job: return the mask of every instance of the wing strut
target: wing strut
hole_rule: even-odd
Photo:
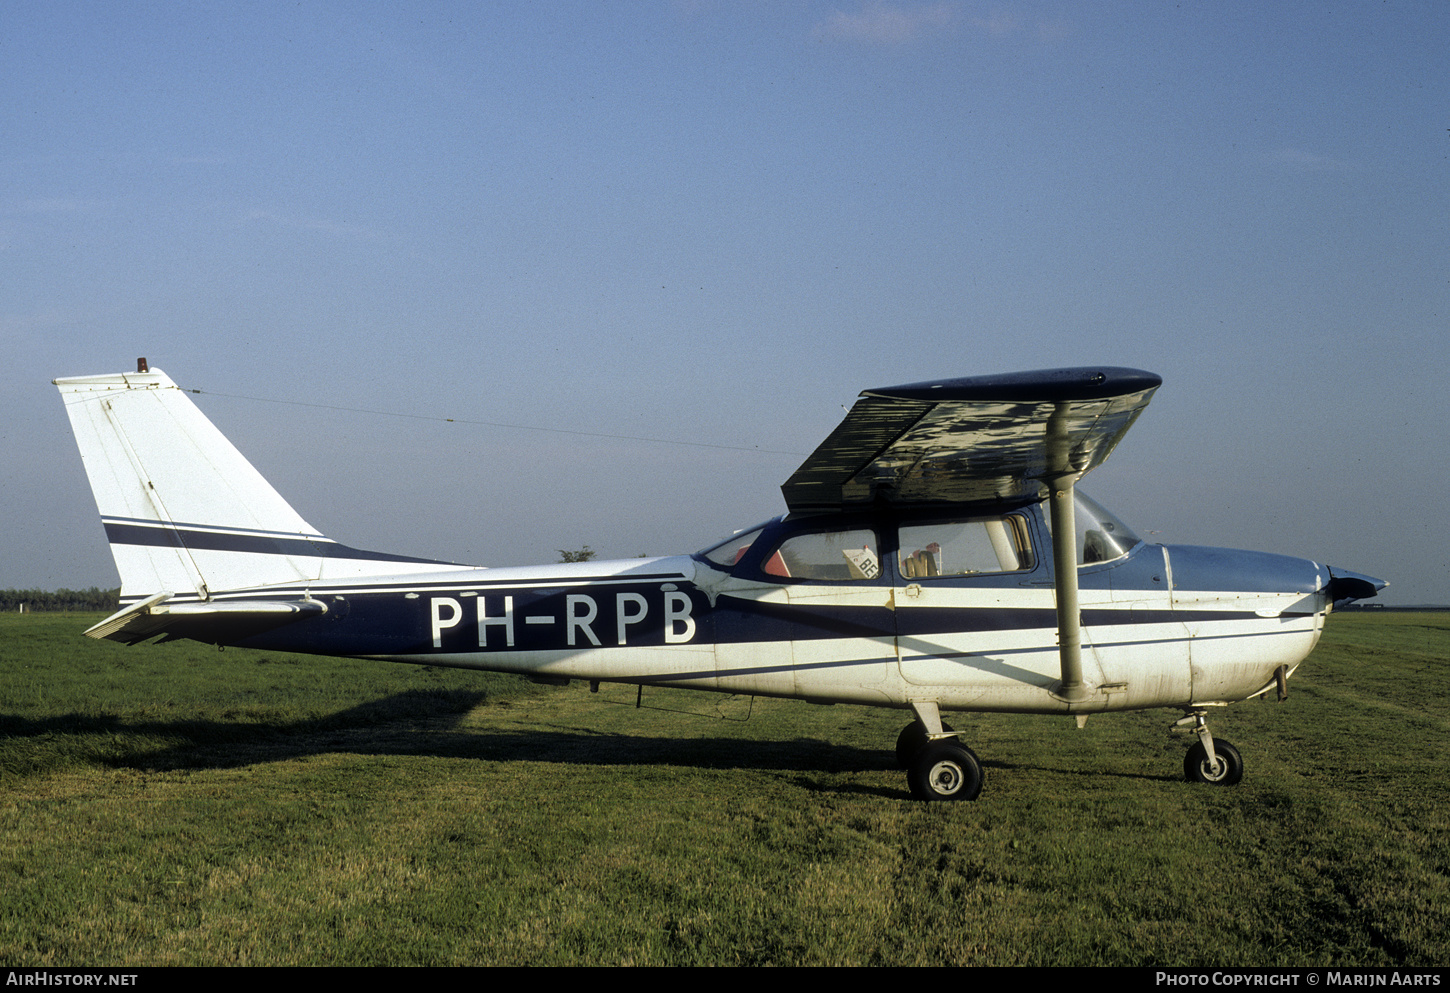
[[[1082,702],[1091,695],[1082,678],[1080,612],[1075,540],[1075,484],[1083,473],[1071,466],[1071,440],[1068,428],[1069,404],[1059,403],[1048,421],[1046,435],[1048,462],[1053,475],[1044,479],[1050,486],[1049,506],[1053,545],[1053,572],[1061,673],[1061,683],[1055,695],[1070,703]]]
[[[1050,498],[1050,513],[1053,536],[1054,580],[1061,674],[1061,683],[1055,695],[1071,703],[1084,701],[1090,695],[1082,679],[1080,615],[1075,545],[1075,477],[1067,476],[1055,481]]]

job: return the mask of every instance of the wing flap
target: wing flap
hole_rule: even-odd
[[[1070,474],[1076,479],[1104,461],[1150,400],[1162,378],[1140,370],[1104,367],[1053,370],[928,382],[864,391],[845,419],[781,488],[792,512],[820,512],[859,509],[882,503],[895,507],[1022,503],[1045,497],[1050,479]]]

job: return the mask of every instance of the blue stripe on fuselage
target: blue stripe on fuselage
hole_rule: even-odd
[[[471,577],[468,583],[428,585],[398,583],[388,590],[338,586],[336,592],[313,588],[308,594],[328,604],[328,614],[260,635],[244,643],[256,647],[339,655],[410,655],[577,650],[621,647],[641,647],[917,637],[959,632],[1006,632],[1056,629],[1055,612],[1044,608],[928,607],[892,612],[889,608],[769,602],[720,595],[713,608],[706,595],[675,572],[613,578],[595,576],[530,586],[498,585]],[[1113,636],[1128,627],[1158,627],[1185,622],[1223,622],[1255,617],[1250,611],[1084,610],[1084,624],[1102,645],[1138,642]]]

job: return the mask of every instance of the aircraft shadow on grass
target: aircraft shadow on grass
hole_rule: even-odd
[[[595,766],[685,766],[698,769],[737,769],[797,771],[802,785],[824,791],[900,796],[900,789],[824,782],[819,776],[896,768],[892,752],[832,743],[823,739],[759,740],[716,735],[698,736],[624,734],[557,722],[534,723],[531,727],[493,730],[476,723],[463,728],[464,718],[487,699],[487,692],[466,690],[406,691],[320,717],[297,721],[245,722],[234,720],[135,720],[111,714],[67,714],[39,720],[0,715],[0,732],[10,737],[105,735],[106,744],[91,757],[99,765],[155,772],[182,769],[223,769],[337,753],[365,755],[418,755],[497,762],[535,762]],[[987,768],[1043,770],[1071,776],[1072,770],[995,761],[983,763]],[[1129,778],[1172,780],[1176,777],[1122,773]],[[1105,775],[1104,770],[1092,767],[1082,774]],[[156,738],[174,742],[157,749]]]

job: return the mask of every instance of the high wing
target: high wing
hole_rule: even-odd
[[[954,504],[1018,504],[1045,498],[1055,479],[1075,480],[1103,462],[1149,402],[1162,377],[1128,368],[1096,367],[1038,371],[927,382],[864,391],[845,419],[781,487],[791,512],[845,511],[883,504],[898,508]]]
[[[1077,479],[1104,461],[1162,384],[1159,376],[1139,370],[1107,367],[1062,369],[929,382],[865,391],[841,424],[781,488],[791,512],[829,512],[883,506],[901,508],[952,504],[1002,505],[1049,499],[1054,563],[1074,562],[1074,492]],[[1067,702],[1081,702],[1091,693],[1083,682],[1077,570],[1054,567],[1054,585],[1062,679],[1053,694]],[[918,714],[933,733],[934,716]]]

